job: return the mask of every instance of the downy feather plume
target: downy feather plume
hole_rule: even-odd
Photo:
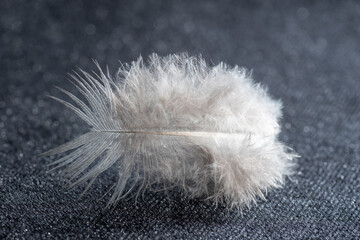
[[[291,173],[292,160],[296,155],[278,140],[279,122],[281,115],[281,103],[270,98],[263,87],[254,83],[245,70],[236,66],[231,68],[222,63],[214,67],[209,67],[201,57],[189,57],[185,54],[162,57],[153,54],[145,64],[141,56],[137,61],[121,66],[115,77],[111,77],[108,70],[106,74],[99,67],[99,74],[82,72],[71,75],[74,85],[83,96],[84,101],[66,90],[60,89],[72,99],[75,104],[53,97],[71,109],[90,126],[90,131],[75,139],[43,154],[46,155],[67,153],[55,162],[56,167],[65,167],[65,177],[70,181],[70,188],[88,182],[87,190],[99,175],[114,165],[118,168],[118,180],[114,185],[109,204],[114,204],[131,192],[140,193],[147,189],[164,189],[179,188],[190,197],[200,197],[212,200],[216,204],[220,203],[225,204],[230,208],[241,208],[256,200],[257,196],[264,197],[263,193],[273,187],[282,186],[285,177]]]

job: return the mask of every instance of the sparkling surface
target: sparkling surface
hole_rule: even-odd
[[[289,5],[285,2],[271,3],[267,1],[165,1],[161,4],[157,1],[111,1],[106,2],[90,1],[2,1],[0,8],[0,228],[0,238],[101,238],[125,239],[142,238],[160,239],[169,238],[235,239],[240,237],[253,239],[270,238],[360,239],[360,120],[360,17],[360,4],[354,1],[322,2],[299,1]],[[77,199],[82,189],[64,190],[60,179],[56,177],[59,171],[47,172],[47,165],[54,160],[37,156],[42,152],[67,141],[86,131],[87,127],[63,106],[49,99],[46,95],[62,96],[53,85],[72,89],[65,76],[78,66],[87,70],[94,69],[93,59],[97,59],[102,67],[108,65],[111,71],[115,72],[120,60],[124,62],[135,60],[140,54],[145,57],[154,51],[162,55],[185,51],[192,54],[200,54],[214,64],[224,61],[232,65],[236,64],[252,69],[254,78],[268,87],[270,94],[284,102],[283,130],[280,137],[301,155],[294,176],[288,181],[283,189],[270,192],[266,200],[240,214],[226,211],[222,206],[216,209],[210,204],[186,198],[176,191],[170,193],[170,199],[160,193],[148,193],[136,203],[131,199],[119,203],[115,209],[104,210],[107,198],[99,199],[116,179],[113,173],[100,176],[97,182],[83,198]]]

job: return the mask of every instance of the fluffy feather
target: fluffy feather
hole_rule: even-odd
[[[278,141],[279,126],[278,122],[281,115],[281,103],[270,98],[262,86],[255,84],[245,70],[237,67],[231,68],[222,63],[212,68],[208,66],[201,57],[189,57],[185,55],[171,55],[161,58],[154,53],[146,64],[141,57],[137,61],[122,66],[114,78],[99,69],[100,74],[89,74],[80,70],[81,74],[72,75],[75,86],[87,101],[81,100],[66,90],[60,89],[71,98],[77,106],[63,100],[53,97],[71,109],[91,127],[90,131],[74,140],[49,151],[44,154],[50,155],[68,152],[65,156],[54,162],[59,167],[67,166],[65,176],[70,182],[71,187],[87,182],[91,185],[97,176],[114,165],[118,166],[118,178],[108,204],[115,203],[134,189],[139,193],[146,189],[151,189],[161,183],[164,189],[179,187],[191,197],[205,197],[217,203],[224,203],[231,207],[242,207],[247,205],[272,187],[279,187],[284,181],[284,177],[291,173],[292,160],[295,156],[288,148]]]

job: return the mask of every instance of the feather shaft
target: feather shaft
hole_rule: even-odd
[[[214,132],[186,131],[151,131],[131,130],[104,130],[100,132],[104,132],[114,133],[125,134],[134,134],[155,135],[175,136],[192,137],[226,137],[238,135],[240,136],[247,135],[251,135],[251,133],[242,132],[230,133],[218,132]]]

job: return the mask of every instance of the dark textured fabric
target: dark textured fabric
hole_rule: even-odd
[[[0,6],[0,237],[13,239],[66,238],[133,238],[168,239],[175,238],[198,239],[356,239],[360,238],[360,156],[359,152],[360,124],[360,3],[355,1],[292,1],[202,1],[123,1],[22,1],[2,0]],[[221,207],[215,209],[211,204],[185,198],[175,191],[165,195],[161,193],[147,193],[136,203],[131,198],[121,202],[114,209],[104,210],[108,197],[98,200],[115,180],[114,173],[103,174],[83,198],[78,199],[81,188],[70,191],[63,189],[61,180],[55,176],[61,171],[47,172],[47,165],[54,159],[37,156],[42,152],[67,141],[86,131],[87,127],[70,110],[46,97],[46,95],[64,96],[52,86],[56,85],[73,90],[65,75],[77,66],[89,70],[95,67],[91,59],[97,59],[102,67],[108,64],[111,72],[115,72],[120,60],[126,62],[136,59],[140,54],[145,57],[154,51],[161,55],[184,51],[192,55],[200,54],[214,64],[223,61],[252,69],[254,78],[268,87],[271,95],[282,100],[284,104],[283,128],[280,138],[301,155],[295,173],[282,189],[269,192],[266,201],[259,200],[258,204],[240,214]]]

